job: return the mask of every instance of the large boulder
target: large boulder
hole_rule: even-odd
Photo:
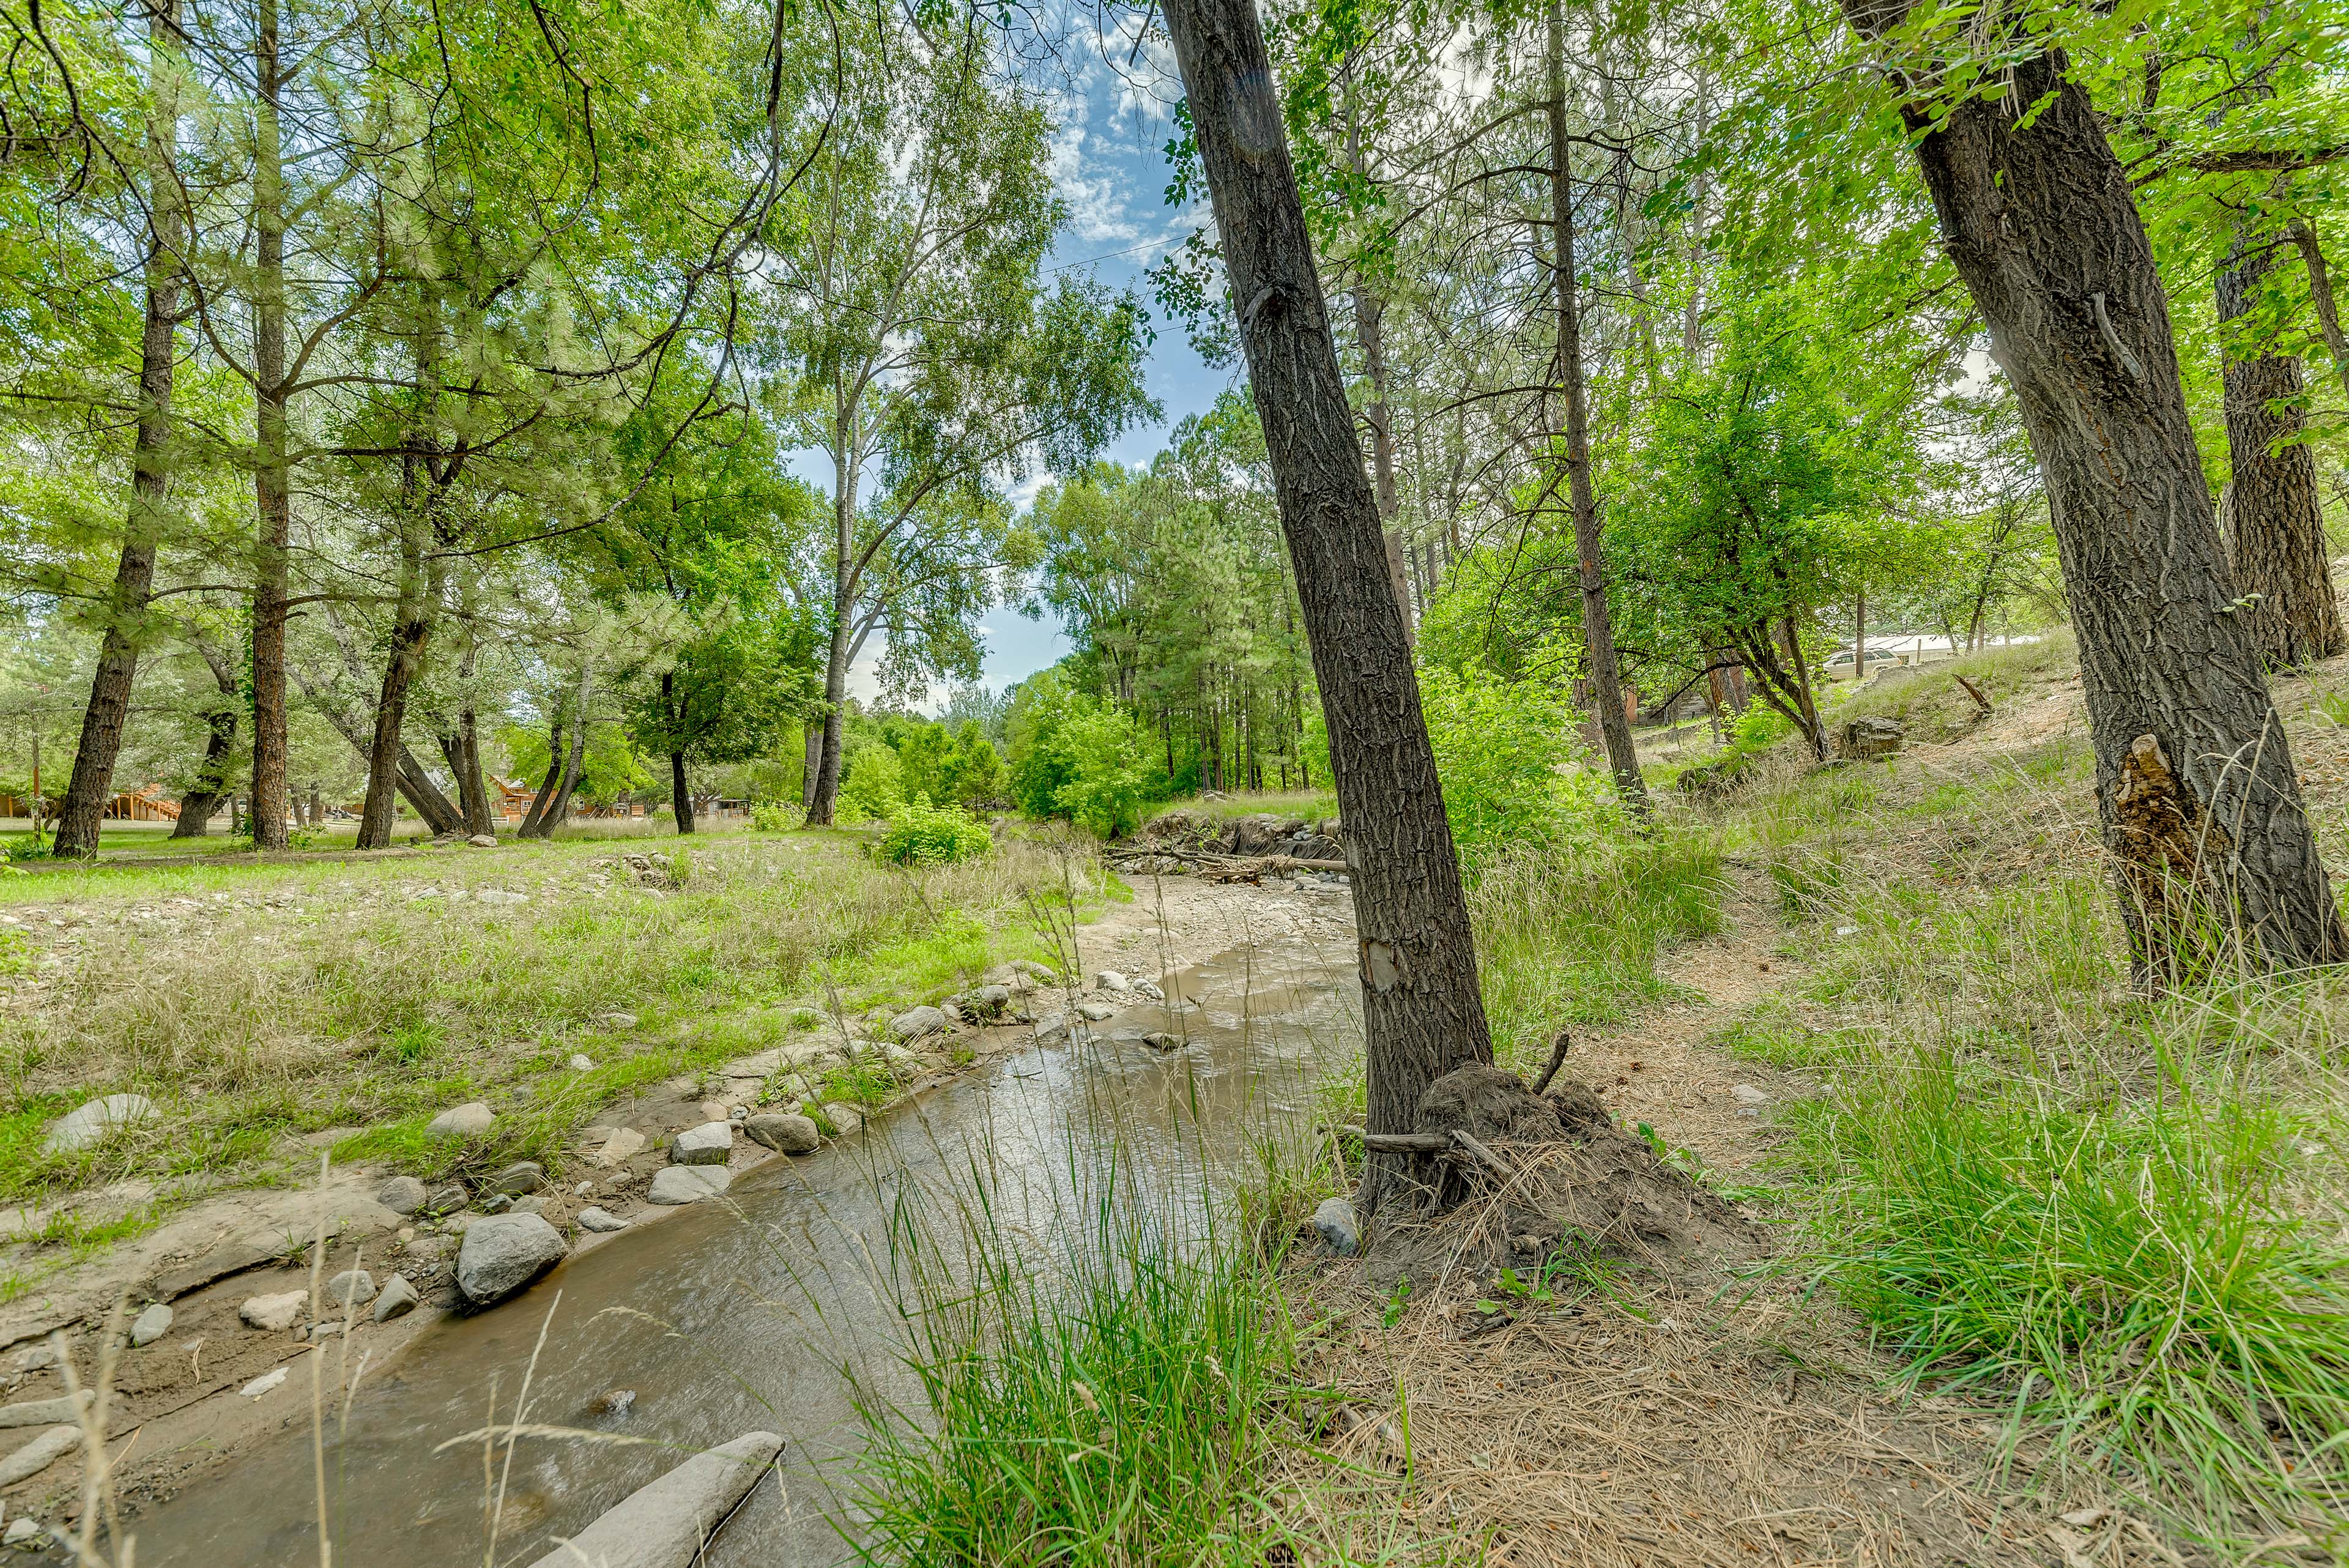
[[[147,1096],[136,1094],[116,1094],[88,1102],[67,1115],[49,1130],[44,1148],[52,1153],[75,1151],[97,1145],[114,1134],[147,1121],[156,1115],[156,1107]]]
[[[574,1568],[591,1563],[597,1568],[690,1568],[701,1559],[707,1542],[752,1488],[767,1474],[783,1447],[783,1438],[772,1433],[752,1432],[697,1456],[628,1496],[555,1551],[540,1559],[532,1568]]]
[[[543,1217],[533,1214],[512,1213],[478,1218],[467,1227],[457,1262],[456,1277],[459,1289],[469,1302],[477,1306],[491,1305],[519,1292],[565,1256],[566,1245],[560,1232]]]

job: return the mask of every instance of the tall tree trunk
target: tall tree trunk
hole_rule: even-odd
[[[2295,222],[2290,233],[2303,259],[2312,298],[2334,370],[2343,386],[2344,396],[2349,396],[2349,335],[2345,337],[2325,259],[2314,231],[2305,218]]]
[[[804,722],[802,797],[803,820],[807,819],[812,810],[820,771],[823,742],[823,725],[811,714]]]
[[[696,831],[694,803],[688,787],[685,754],[681,752],[674,752],[670,753],[671,769],[672,805],[678,831],[682,835],[690,835]]]
[[[1392,588],[1403,616],[1406,638],[1412,634],[1412,600],[1407,584],[1395,479],[1394,444],[1389,404],[1382,337],[1383,302],[1365,281],[1350,290],[1358,338],[1371,394],[1363,414],[1371,431],[1375,496],[1385,543],[1387,565]],[[1349,158],[1357,174],[1367,181],[1370,174],[1359,137],[1359,115],[1349,95],[1347,132]]]
[[[150,100],[147,130],[149,232],[140,373],[140,397],[132,457],[132,494],[95,675],[51,852],[61,858],[94,857],[125,728],[143,622],[151,596],[157,547],[165,524],[171,478],[165,451],[170,435],[185,231],[174,151],[179,120],[180,0],[150,0],[149,28]]]
[[[2013,57],[2008,94],[1902,106],[1949,253],[1988,327],[1994,356],[2014,389],[2047,486],[2079,646],[2106,843],[2114,857],[2139,982],[2157,985],[2211,962],[2199,932],[2225,931],[2248,961],[2282,969],[2342,961],[2349,946],[2302,801],[2289,745],[2242,618],[2185,405],[2161,282],[2132,194],[2086,93],[2069,78],[2060,51]],[[1905,19],[1907,0],[1843,0],[1856,27],[1880,36]]]
[[[807,800],[806,824],[812,826],[831,826],[839,785],[845,683],[850,659],[855,591],[854,552],[858,467],[851,451],[854,440],[850,413],[843,410],[835,421],[841,444],[835,452],[834,550],[835,576],[831,636],[827,650],[823,722],[815,782]]]
[[[1167,0],[1165,9],[1213,200],[1257,406],[1263,420],[1279,511],[1324,705],[1359,930],[1368,1065],[1368,1127],[1374,1131],[1409,1130],[1425,1087],[1444,1072],[1492,1059],[1467,909],[1375,500],[1365,475],[1273,88],[1273,78],[1253,0]],[[1395,1156],[1370,1160],[1358,1200],[1371,1212],[1405,1176]]]
[[[682,835],[691,835],[696,829],[693,801],[688,787],[685,753],[681,750],[672,750],[669,754],[671,763],[672,807],[678,832]],[[678,734],[683,717],[676,701],[674,673],[665,672],[661,677],[661,693],[663,718],[672,735]]]
[[[1547,13],[1547,78],[1555,288],[1557,300],[1558,376],[1565,412],[1565,462],[1580,579],[1582,618],[1591,685],[1609,764],[1625,804],[1642,814],[1649,805],[1627,717],[1607,595],[1605,565],[1588,453],[1587,397],[1583,363],[1564,65],[1565,25],[1561,0],[1551,0]]]
[[[177,839],[206,836],[211,817],[216,813],[225,790],[224,782],[236,742],[238,714],[233,701],[237,694],[232,682],[223,695],[230,702],[208,715],[209,731],[205,756],[197,775],[197,784],[181,797],[180,815],[171,836]]]
[[[1856,590],[1854,618],[1855,641],[1854,651],[1854,680],[1856,688],[1864,681],[1867,658],[1866,641],[1867,608],[1864,587]]]
[[[2215,281],[2222,353],[2223,400],[2232,474],[2228,489],[2232,524],[2225,531],[2237,588],[2243,597],[2259,596],[2243,612],[2258,651],[2271,668],[2289,669],[2332,657],[2348,644],[2333,586],[2313,453],[2301,439],[2302,418],[2295,404],[2302,392],[2300,361],[2294,357],[2269,353],[2238,359],[2227,327],[2249,314],[2274,262],[2279,239],[2260,243],[2240,231]]]
[[[584,755],[588,728],[588,715],[593,695],[593,660],[584,659],[576,699],[576,713],[572,733],[568,757],[548,808],[538,824],[539,836],[551,836],[552,832],[566,821],[571,797],[584,777]]]
[[[381,848],[390,842],[403,742],[403,729],[409,693],[422,664],[431,628],[424,574],[425,524],[411,504],[403,520],[401,572],[394,624],[378,703],[368,756],[368,778],[356,846],[360,849]]]
[[[256,102],[254,198],[255,262],[252,287],[256,447],[254,469],[256,519],[252,635],[254,751],[251,786],[254,841],[257,849],[285,848],[288,783],[286,638],[291,506],[285,351],[284,249],[286,223],[279,104],[282,88],[277,0],[256,0]]]
[[[540,824],[545,820],[547,808],[552,803],[566,761],[565,738],[566,727],[562,718],[558,717],[554,721],[550,736],[550,764],[544,779],[526,811],[517,836],[527,837],[539,836]]]

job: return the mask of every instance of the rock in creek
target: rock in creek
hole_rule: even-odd
[[[404,1274],[394,1274],[385,1282],[374,1306],[373,1320],[379,1324],[403,1316],[416,1309],[420,1303],[420,1297],[413,1285]]]
[[[730,1176],[722,1166],[698,1166],[672,1165],[663,1168],[654,1176],[647,1196],[651,1203],[667,1206],[688,1204],[725,1191],[730,1184]]]
[[[8,1521],[4,1533],[0,1533],[0,1543],[11,1547],[26,1546],[42,1533],[42,1527],[30,1517],[19,1516]]]
[[[821,1143],[821,1135],[813,1121],[805,1116],[781,1113],[762,1113],[749,1117],[744,1124],[744,1130],[752,1140],[767,1147],[787,1154],[802,1154],[813,1151]]]
[[[839,1137],[846,1137],[858,1131],[864,1124],[866,1114],[863,1108],[853,1102],[835,1101],[824,1103],[816,1107]]]
[[[160,1338],[170,1331],[174,1316],[172,1309],[167,1304],[158,1303],[147,1306],[134,1320],[129,1331],[129,1341],[133,1347],[144,1346]]]
[[[45,1150],[54,1153],[78,1150],[97,1145],[117,1132],[129,1128],[151,1118],[156,1113],[154,1103],[142,1094],[118,1094],[88,1102],[61,1119],[49,1132],[45,1141]]]
[[[1163,1032],[1152,1032],[1142,1036],[1142,1043],[1152,1050],[1162,1052],[1171,1052],[1180,1048],[1182,1042],[1174,1034]]]
[[[567,1249],[561,1233],[543,1217],[533,1214],[508,1214],[477,1219],[465,1231],[456,1267],[457,1286],[468,1301],[480,1307],[492,1304],[515,1293],[562,1259]]]
[[[306,1292],[296,1291],[249,1298],[239,1308],[240,1318],[250,1327],[267,1332],[281,1332],[292,1327],[302,1314],[306,1303]]]
[[[445,1185],[434,1191],[428,1198],[421,1212],[431,1214],[450,1214],[464,1210],[470,1200],[470,1195],[461,1185],[453,1182]]]
[[[890,1021],[890,1032],[898,1042],[909,1043],[945,1031],[949,1023],[944,1012],[936,1007],[924,1005],[916,1007],[896,1016]]]
[[[486,1135],[495,1124],[496,1115],[484,1102],[475,1101],[457,1106],[436,1116],[426,1127],[425,1133],[429,1138],[464,1138]]]
[[[1077,1004],[1076,1011],[1082,1018],[1090,1022],[1103,1022],[1113,1016],[1117,1009],[1108,1003],[1085,1000]]]
[[[1315,1210],[1310,1222],[1333,1251],[1341,1256],[1352,1256],[1359,1251],[1361,1239],[1357,1217],[1351,1201],[1342,1197],[1332,1197],[1324,1200]]]
[[[81,1433],[77,1426],[62,1425],[49,1428],[21,1448],[0,1459],[0,1488],[10,1486],[37,1475],[81,1443]]]
[[[1125,993],[1133,989],[1132,981],[1121,971],[1104,971],[1096,973],[1093,983],[1097,989],[1112,993]]]
[[[630,1495],[556,1551],[539,1560],[532,1568],[575,1568],[584,1562],[603,1568],[688,1568],[699,1559],[709,1536],[772,1466],[784,1443],[775,1433],[752,1432],[697,1456]]]
[[[581,1228],[588,1231],[603,1233],[616,1232],[626,1228],[628,1222],[615,1216],[599,1206],[591,1206],[581,1210],[576,1218]]]
[[[960,1005],[966,1017],[979,1021],[1001,1019],[1009,1009],[1011,999],[1010,987],[1000,984],[988,984],[977,988],[963,998]]]
[[[733,1132],[730,1121],[717,1119],[678,1133],[670,1143],[670,1158],[675,1164],[688,1166],[723,1166],[730,1156]]]
[[[395,1176],[385,1182],[378,1190],[377,1200],[384,1207],[400,1215],[411,1215],[424,1208],[429,1197],[429,1189],[420,1179],[409,1176]]]

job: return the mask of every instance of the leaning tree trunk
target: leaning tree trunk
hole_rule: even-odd
[[[180,0],[154,0],[149,14],[150,108],[147,140],[150,226],[141,347],[140,397],[132,456],[132,495],[95,676],[50,854],[59,858],[94,857],[122,740],[138,657],[140,624],[149,607],[159,538],[164,528],[170,478],[165,449],[170,431],[185,231],[174,154],[178,121]]]
[[[285,348],[284,253],[286,222],[279,107],[282,87],[277,0],[259,0],[256,36],[256,145],[253,202],[256,249],[253,282],[253,352],[255,380],[255,462],[256,527],[251,640],[254,722],[251,814],[255,849],[282,849],[287,846],[288,765],[286,638],[291,509]]]
[[[377,849],[389,845],[396,812],[396,794],[404,747],[403,732],[409,695],[424,657],[431,628],[423,570],[423,524],[411,507],[402,527],[402,572],[395,616],[368,752],[368,777],[356,848]]]
[[[1988,327],[1994,356],[2014,390],[2047,486],[2079,648],[2106,844],[2114,857],[2137,980],[2150,986],[2199,972],[2216,959],[2205,932],[2253,964],[2286,968],[2342,961],[2349,946],[2302,804],[2288,743],[2242,616],[2186,410],[2163,288],[2130,189],[2089,99],[2053,49],[2014,60],[2005,95],[1903,105],[1948,251]],[[1854,26],[1880,36],[1906,18],[1907,0],[1843,0]]]
[[[1357,918],[1368,1055],[1368,1127],[1376,1132],[1410,1130],[1425,1086],[1448,1070],[1493,1058],[1466,905],[1376,504],[1364,472],[1294,177],[1262,33],[1252,0],[1168,0],[1165,9],[1212,196],[1257,407],[1263,421],[1278,506],[1324,705]],[[1396,1156],[1371,1159],[1358,1199],[1371,1211],[1406,1179]]]
[[[2349,646],[2333,587],[2314,455],[2302,439],[2302,373],[2298,358],[2267,352],[2238,359],[2226,344],[2227,327],[2249,313],[2275,259],[2277,242],[2252,244],[2250,234],[2240,234],[2217,277],[2217,306],[2222,342],[2223,402],[2232,473],[2227,496],[2231,522],[2226,539],[2240,595],[2257,599],[2240,611],[2261,656],[2271,669],[2292,669],[2334,656]]]
[[[547,807],[552,802],[566,760],[564,722],[558,717],[552,725],[550,736],[550,765],[544,779],[526,811],[517,836],[524,838],[538,836],[540,824],[545,820]]]
[[[1565,27],[1562,5],[1552,0],[1548,9],[1547,75],[1555,286],[1557,302],[1558,374],[1566,417],[1565,459],[1578,566],[1583,628],[1599,730],[1612,774],[1624,803],[1636,813],[1645,813],[1648,803],[1624,702],[1606,587],[1606,574],[1588,443],[1587,389],[1583,365],[1568,133],[1566,118],[1564,64]]]
[[[205,836],[225,792],[225,781],[236,742],[238,716],[234,706],[225,706],[207,715],[209,731],[205,756],[197,774],[197,784],[182,796],[179,817],[170,836],[177,840]],[[224,694],[232,702],[236,695],[233,683],[228,683]]]

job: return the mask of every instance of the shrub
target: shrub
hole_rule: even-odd
[[[844,761],[844,777],[836,797],[835,817],[842,822],[859,823],[892,816],[905,803],[902,768],[896,753],[884,742],[874,742],[859,746]]]
[[[1514,844],[1588,842],[1617,809],[1604,783],[1591,771],[1566,772],[1576,754],[1576,714],[1568,705],[1543,686],[1431,668],[1421,672],[1423,702],[1456,849],[1464,862],[1480,864]]]
[[[763,801],[753,804],[750,811],[751,826],[755,831],[769,833],[787,831],[792,826],[791,814],[785,806],[776,802]]]
[[[1015,697],[1010,717],[1012,792],[1022,811],[1033,817],[1064,816],[1106,838],[1133,829],[1141,820],[1150,776],[1143,739],[1130,715],[1090,697],[1070,691],[1057,675],[1048,672],[1025,683]]]
[[[988,829],[966,812],[955,806],[933,807],[926,795],[917,795],[913,802],[900,806],[891,819],[878,853],[883,858],[899,865],[950,865],[990,852],[994,845]]]

